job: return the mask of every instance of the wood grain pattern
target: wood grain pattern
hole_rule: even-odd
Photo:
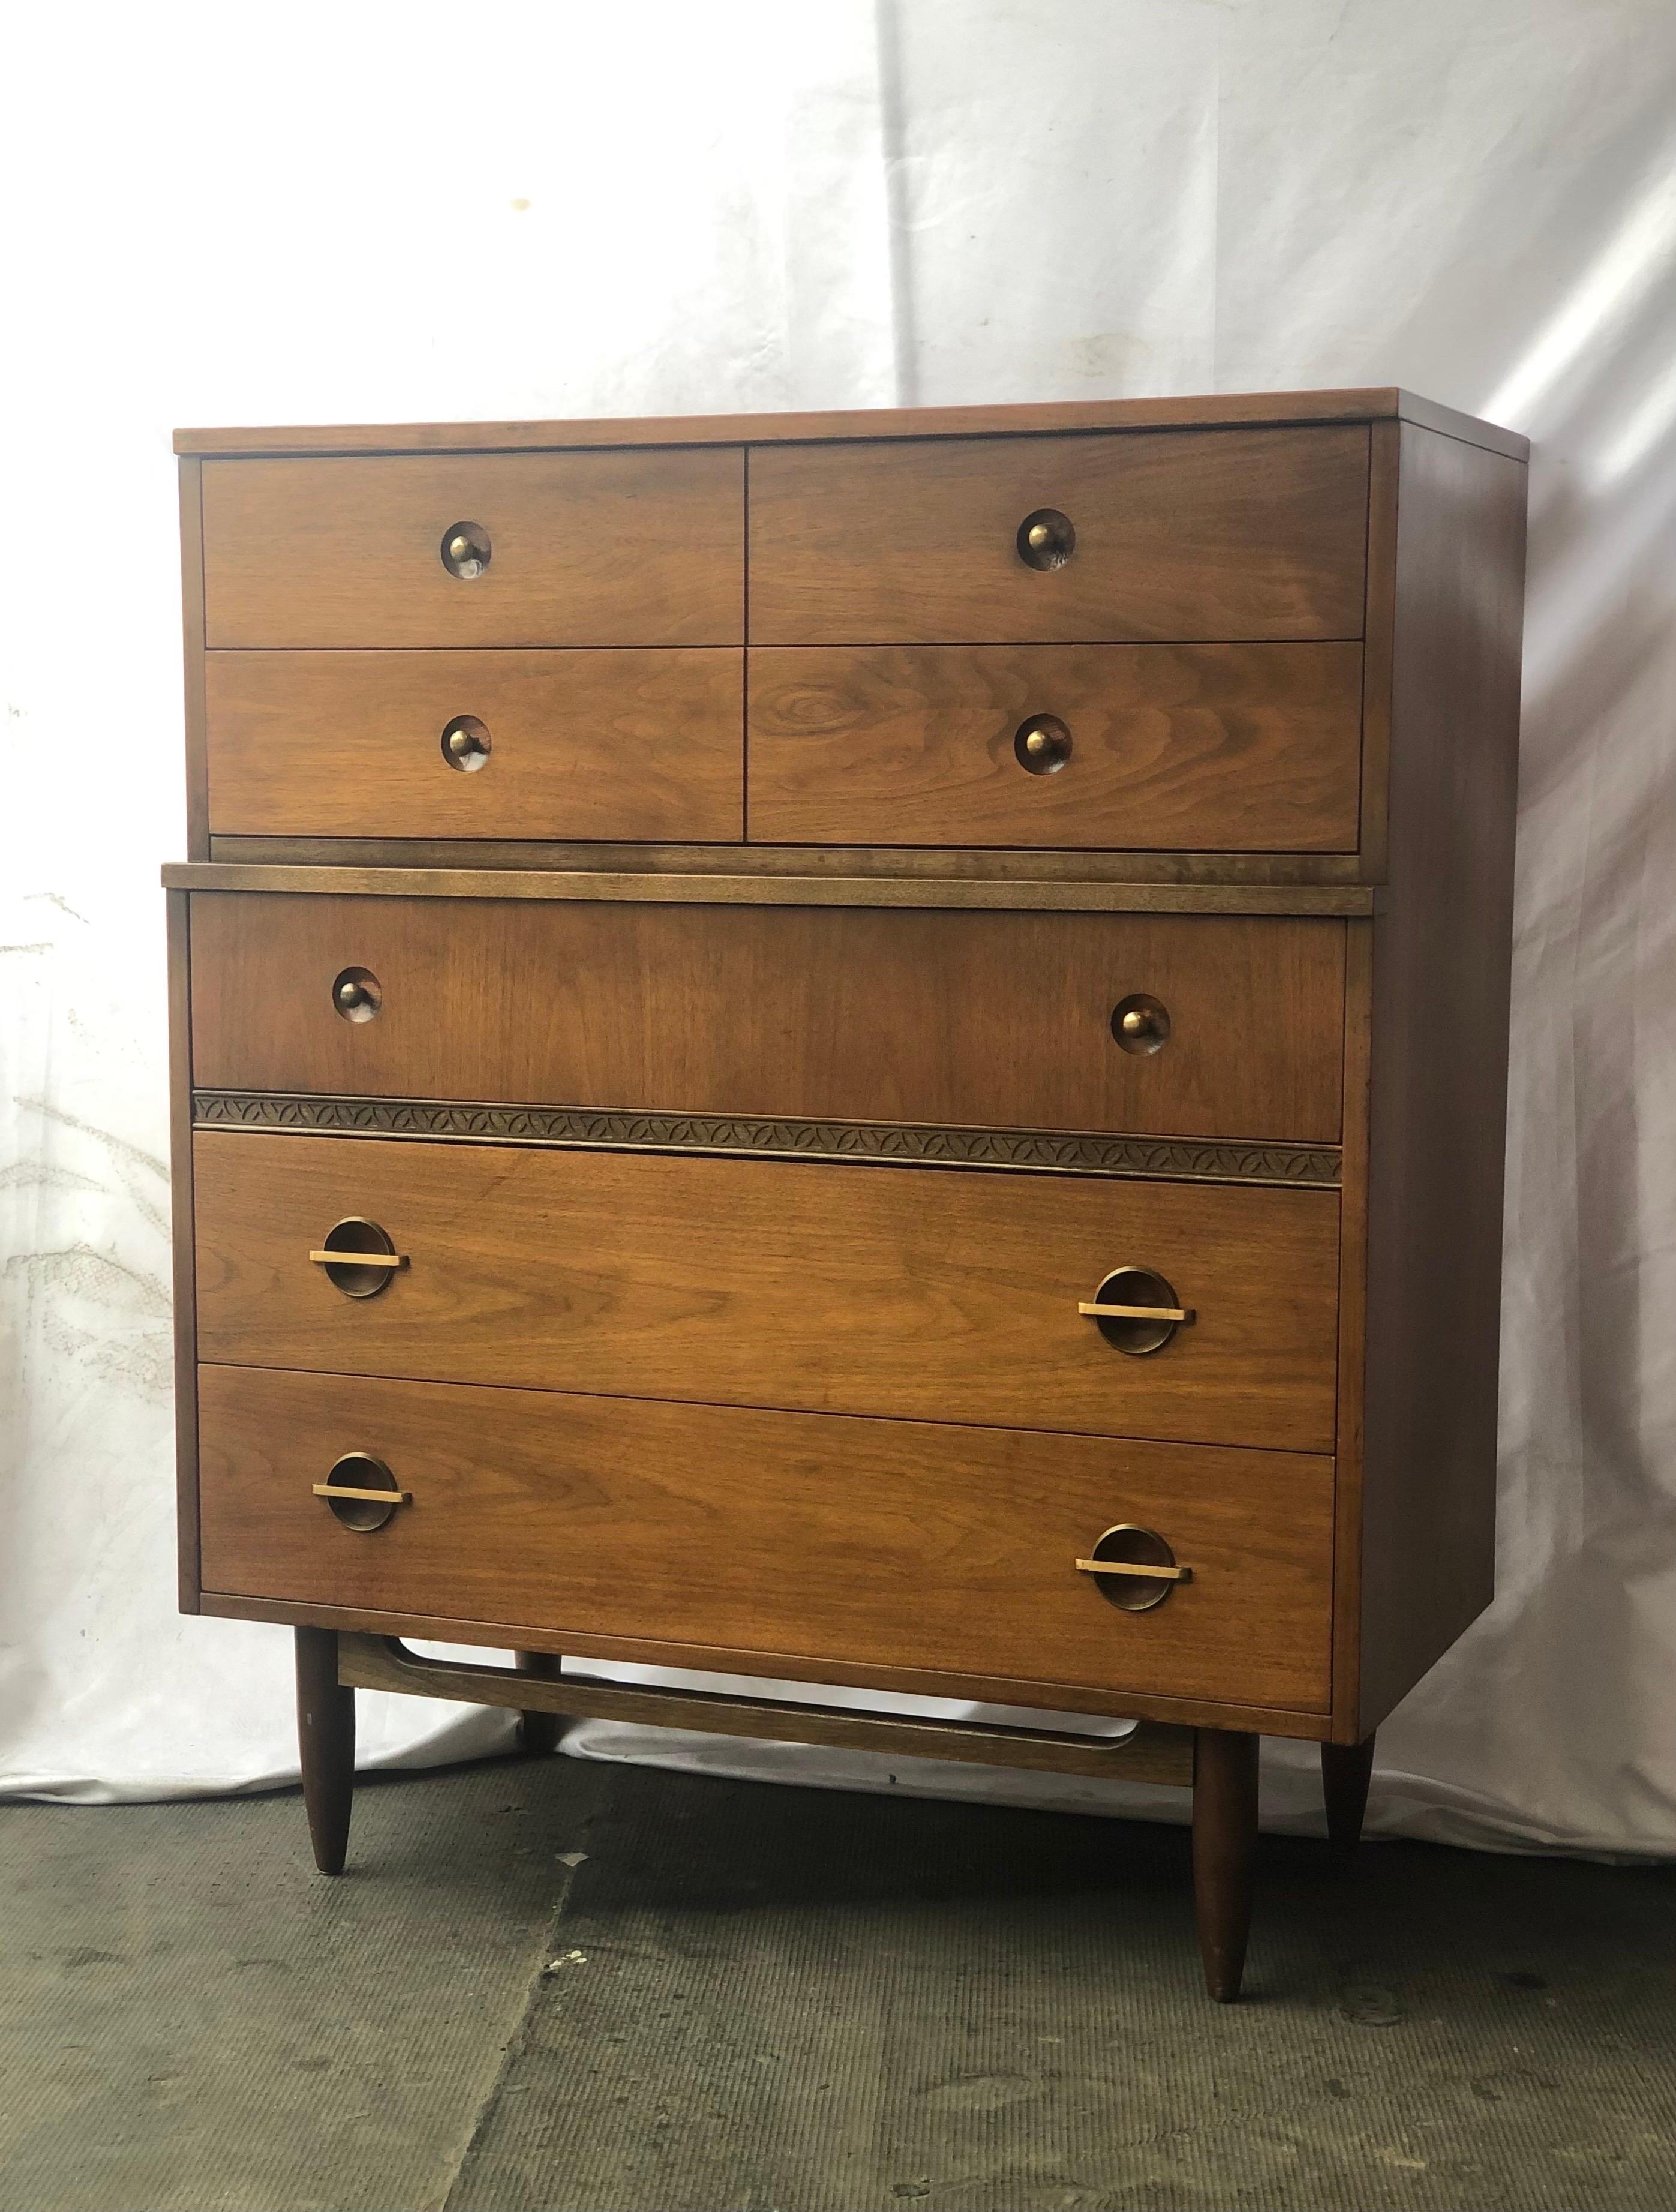
[[[192,1174],[192,1091],[191,1063],[189,901],[183,892],[166,894],[168,1019],[173,1318],[173,1375],[174,1406],[178,1605],[183,1613],[198,1610],[199,1574],[197,1468],[197,1311]]]
[[[752,841],[797,844],[999,846],[1349,851],[1357,842],[1362,649],[1353,643],[1303,645],[755,648],[748,657]],[[1014,740],[1029,717],[1053,714],[1070,730],[1072,757],[1053,773],[1032,774],[1019,761]]]
[[[1318,1709],[1327,1694],[1331,1462],[1290,1455],[1223,1453],[947,1428],[289,1374],[210,1367],[203,1375],[206,1579],[216,1591],[543,1622],[557,1633],[670,1637],[685,1644],[797,1653],[817,1677],[823,1657],[958,1674],[975,1669],[1111,1693],[1151,1686]],[[1194,1576],[1154,1611],[1130,1615],[1111,1606],[1072,1563],[1103,1528],[1126,1520],[1160,1528]],[[414,1501],[371,1538],[343,1530],[308,1490],[350,1438],[389,1463]]]
[[[541,1659],[540,1711],[523,1713],[562,1732],[567,1717],[609,1719],[642,1726],[687,1728],[744,1739],[805,1742],[908,1757],[916,1756],[1176,1787],[1192,1784],[1193,1739],[1190,1729],[1147,1722],[1112,1736],[1006,1723],[899,1717],[762,1695],[720,1694],[667,1685],[634,1685],[560,1670],[560,1662],[548,1655],[520,1654],[520,1661]],[[502,1668],[422,1656],[394,1638],[349,1635],[339,1638],[339,1680],[355,1686],[501,1705],[513,1703],[518,1684]]]
[[[1353,1744],[1360,1735],[1361,1664],[1362,1490],[1364,1458],[1364,1390],[1367,1360],[1367,1220],[1369,1118],[1370,1103],[1373,922],[1362,919],[1347,926],[1339,1262],[1338,1394],[1335,1449],[1335,1510],[1333,1731],[1336,1741]]]
[[[167,889],[301,894],[347,893],[380,897],[513,899],[524,901],[744,904],[774,907],[829,906],[1058,913],[1130,913],[1336,916],[1372,914],[1376,901],[1374,886],[1350,882],[1279,883],[1108,879],[1089,872],[1089,879],[795,872],[718,873],[554,867],[499,868],[455,865],[411,868],[323,864],[311,861],[165,863],[161,878]]]
[[[1402,430],[1390,796],[1391,892],[1374,926],[1362,1584],[1363,1663],[1358,1737],[1368,1735],[1491,1601],[1493,1587],[1503,1205],[1526,496],[1526,471],[1517,463],[1413,426]]]
[[[860,878],[865,889],[879,878],[1019,885],[1094,884],[1122,886],[1125,894],[1184,888],[1229,901],[1249,886],[1266,902],[1286,896],[1282,887],[1353,886],[1368,876],[1359,855],[974,848],[659,844],[489,839],[474,840],[293,837],[216,834],[210,838],[209,859],[214,863],[428,872],[463,867],[477,880],[490,871],[571,876],[582,872],[824,880]],[[1353,895],[1371,912],[1370,893]]]
[[[208,454],[355,452],[522,451],[580,447],[625,447],[987,434],[1390,419],[1415,420],[1458,438],[1524,459],[1528,441],[1516,434],[1398,388],[1343,390],[746,415],[600,418],[556,422],[195,428],[175,431],[175,451]]]
[[[182,592],[183,692],[186,849],[190,859],[201,861],[210,857],[210,829],[203,662],[204,593],[201,500],[201,462],[190,459],[181,460],[178,469]]]
[[[736,649],[601,649],[588,651],[452,651],[216,652],[207,658],[210,815],[215,829],[286,836],[734,840],[743,837],[743,655]],[[455,717],[470,714],[487,727],[490,750],[482,768],[463,773],[446,757],[441,735]]]
[[[337,1632],[467,1644],[503,1651],[514,1639],[519,1646],[631,1664],[752,1674],[802,1683],[808,1678],[807,1662],[799,1656],[619,1637],[556,1634],[532,1625],[413,1613],[392,1607],[342,1607],[297,1598],[282,1601],[205,1591],[200,1608],[207,1617],[329,1627]],[[1234,1699],[1206,1699],[1130,1689],[1122,1695],[1121,1714],[1181,1726],[1244,1729],[1317,1744],[1331,1735],[1327,1711],[1260,1706]],[[872,1692],[898,1691],[1023,1706],[1044,1703],[1030,1685],[984,1674],[936,1674],[910,1666],[890,1668],[854,1666],[841,1656],[822,1661],[821,1680]],[[1056,1683],[1049,1703],[1050,1710],[1111,1715],[1111,1695]]]
[[[768,447],[753,455],[750,485],[750,642],[760,645],[1347,639],[1362,634],[1369,434],[1351,428],[865,445]],[[1037,509],[1060,509],[1076,526],[1076,550],[1065,567],[1042,573],[1020,560],[1016,538],[1023,519]]]
[[[558,1152],[200,1130],[195,1139],[199,1358],[210,1361],[1328,1452],[1333,1439],[1338,1200],[1335,1192],[1003,1176],[956,1170],[897,1171],[776,1161]],[[1120,1266],[1156,1269],[1197,1317],[1159,1352],[1136,1358],[1114,1349],[1076,1308]],[[333,1224],[351,1216],[379,1222],[409,1262],[376,1297],[347,1299],[307,1258]]]
[[[1218,2002],[1233,2002],[1240,1995],[1253,1905],[1255,1852],[1259,1830],[1259,1739],[1254,1735],[1201,1729],[1197,1735],[1192,1822],[1192,1850],[1197,1929],[1206,1992]]]
[[[744,636],[743,456],[737,451],[714,450],[207,462],[203,482],[208,644],[212,647],[735,646]],[[486,571],[469,582],[451,575],[440,557],[444,533],[463,520],[482,525],[493,543]]]
[[[513,900],[499,902],[205,894],[192,902],[195,1079],[218,1087],[791,1116],[1333,1143],[1339,1134],[1344,944],[1341,923],[1217,916],[1022,915],[819,908],[622,906]],[[1110,1032],[1113,1007],[1133,992],[1151,993],[1170,1012],[1169,1041],[1151,1056],[1120,1050]],[[378,977],[384,1001],[376,1019],[349,1023],[334,1010],[332,979],[353,965]]]

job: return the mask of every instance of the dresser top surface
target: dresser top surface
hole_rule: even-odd
[[[562,422],[186,428],[174,433],[175,453],[203,457],[507,452],[581,447],[827,441],[1347,422],[1402,419],[1522,461],[1529,442],[1519,434],[1393,387],[1313,392],[1055,402],[1041,404],[736,415],[618,417]]]

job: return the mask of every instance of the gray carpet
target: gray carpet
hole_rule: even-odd
[[[1382,1845],[1335,1877],[1320,1845],[1266,1838],[1246,2005],[1214,2008],[1199,1995],[1181,1832],[1029,1813],[785,1790],[558,1759],[385,1782],[360,1792],[349,1878],[331,1885],[307,1873],[295,1799],[114,1811],[0,1810],[0,1872],[11,1901],[0,1998],[0,2207],[44,2212],[118,2206],[505,2212],[884,2212],[1119,2207],[1667,2208],[1676,2201],[1676,1875]]]

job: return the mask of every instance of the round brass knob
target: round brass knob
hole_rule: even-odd
[[[1111,1019],[1112,1035],[1121,1048],[1133,1055],[1151,1055],[1161,1050],[1171,1034],[1171,1020],[1167,1008],[1150,994],[1136,993],[1123,998],[1114,1009]]]
[[[1019,557],[1028,566],[1041,572],[1063,568],[1073,556],[1076,544],[1076,531],[1069,518],[1058,509],[1040,509],[1027,516],[1017,530],[1017,546]]]
[[[357,1024],[373,1020],[382,1007],[381,986],[371,971],[358,966],[340,970],[331,987],[332,1003],[340,1018]]]
[[[1066,725],[1057,716],[1043,714],[1030,717],[1018,727],[1015,736],[1014,754],[1020,766],[1035,775],[1055,774],[1069,762],[1073,750],[1072,735]]]
[[[481,577],[492,558],[492,545],[488,533],[479,523],[467,521],[453,524],[443,535],[440,549],[441,562],[452,575],[464,581]]]
[[[444,758],[451,767],[465,773],[478,771],[488,763],[493,747],[488,727],[476,716],[464,715],[452,719],[442,732],[441,748]]]

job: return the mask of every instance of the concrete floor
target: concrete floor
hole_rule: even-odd
[[[295,1797],[118,1809],[0,1808],[5,1971],[0,1980],[0,2208],[16,2212],[543,2209],[546,2212],[1032,2211],[1110,2207],[1669,2208],[1676,2191],[1676,1874],[1378,1845],[1336,1877],[1319,1844],[1266,1838],[1247,2004],[1218,2009],[1199,1995],[1181,1832],[1009,1810],[795,1790],[552,1759],[363,1784],[345,1879],[313,1875]]]

